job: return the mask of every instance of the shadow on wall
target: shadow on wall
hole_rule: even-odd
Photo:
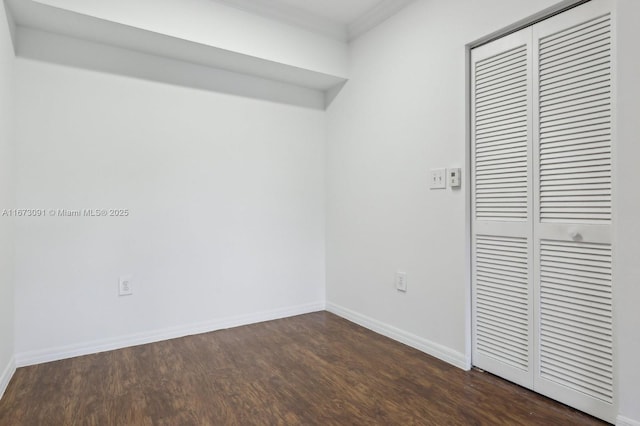
[[[347,84],[346,80],[345,82],[341,83],[326,91],[324,95],[325,97],[325,107],[327,108],[331,105],[333,101],[338,95],[341,91],[343,87]]]
[[[198,89],[211,91],[316,109],[325,109],[325,93],[321,91],[263,78],[261,78],[140,52],[32,29],[19,27],[18,32],[17,54],[21,57],[96,71],[126,76]]]

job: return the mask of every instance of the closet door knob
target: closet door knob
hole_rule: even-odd
[[[569,234],[570,238],[575,241],[580,241],[582,240],[582,236],[580,232],[576,231],[570,231]]]

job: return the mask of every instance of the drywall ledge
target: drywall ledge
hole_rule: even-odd
[[[327,108],[323,92],[316,90],[244,74],[237,73],[144,53],[23,27],[18,27],[16,47],[19,52],[19,57],[61,65],[164,83],[173,85],[222,93],[321,110]]]
[[[219,48],[215,46],[200,43],[89,16],[63,9],[38,3],[30,0],[6,0],[16,25],[88,41],[181,61],[210,68],[219,69],[321,91],[325,91],[343,83],[347,80],[345,76],[334,75]],[[15,50],[20,54],[19,43]]]

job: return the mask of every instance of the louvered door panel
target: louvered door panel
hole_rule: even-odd
[[[526,372],[529,367],[529,326],[528,251],[526,239],[488,236],[476,236],[476,270],[475,274],[477,307],[476,312],[477,323],[476,328],[476,346],[479,352],[500,362],[505,363]]]
[[[473,354],[474,365],[608,421],[615,420],[612,282],[612,245],[611,241],[613,148],[614,144],[612,96],[614,84],[611,4],[609,0],[593,0],[473,50],[471,92],[473,255],[472,262]]]
[[[539,216],[541,222],[604,223],[611,221],[611,143],[612,127],[611,104],[611,47],[610,14],[602,16],[540,39],[539,44]]]
[[[475,130],[475,214],[478,219],[487,220],[511,220],[522,221],[527,219],[528,201],[528,128],[529,118],[528,97],[530,81],[528,72],[529,66],[527,45],[521,45],[475,63]]]
[[[531,97],[532,89],[531,32],[519,32],[473,51],[472,112],[473,119],[472,132],[472,163],[474,236],[473,247],[474,257],[472,277],[473,295],[473,332],[474,364],[493,373],[524,386],[533,387],[532,349],[530,343],[533,338],[531,299],[532,295],[531,260],[533,248],[531,228],[532,218],[531,174],[532,130]]]
[[[613,403],[613,351],[611,263],[611,247],[606,244],[577,243],[543,240],[540,245],[540,375],[544,378],[607,403]]]
[[[615,419],[614,398],[612,281],[611,270],[612,258],[611,231],[613,187],[612,183],[613,114],[612,104],[613,72],[610,4],[604,0],[595,0],[533,26],[534,62],[534,151],[534,298],[537,302],[536,321],[537,348],[535,366],[534,390],[609,421]]]

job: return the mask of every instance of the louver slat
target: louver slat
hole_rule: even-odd
[[[485,236],[476,236],[476,314],[477,319],[476,330],[477,347],[479,352],[526,372],[529,368],[528,315],[528,255],[527,242],[525,238]]]
[[[608,403],[613,401],[612,306],[611,263],[611,247],[607,244],[561,242],[542,240],[540,246],[540,327],[540,369],[542,377]]]
[[[540,80],[539,93],[539,149],[540,197],[539,210],[541,222],[607,223],[611,221],[611,60],[610,17],[607,15],[554,35],[541,39],[539,47],[539,76]]]
[[[475,215],[478,220],[509,221],[523,221],[527,220],[528,202],[527,190],[528,168],[528,156],[527,141],[529,117],[528,96],[529,78],[527,46],[520,46],[497,55],[477,62],[475,66],[475,119],[474,140],[475,151],[474,170],[476,178],[475,187],[477,194],[490,194],[490,196],[480,196],[475,198]]]

